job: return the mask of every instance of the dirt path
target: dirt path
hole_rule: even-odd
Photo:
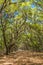
[[[15,53],[13,53],[7,56],[0,57],[0,65],[43,65],[43,53],[33,53],[26,51],[19,51],[14,54]]]

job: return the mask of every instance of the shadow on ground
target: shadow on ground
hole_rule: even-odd
[[[38,53],[34,52],[24,51],[18,51],[14,53],[9,54],[11,55],[5,56],[7,55],[1,56],[0,57],[0,65],[43,65],[43,53],[36,52]]]

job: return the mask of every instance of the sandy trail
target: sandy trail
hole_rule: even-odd
[[[28,51],[19,51],[14,54],[15,53],[13,53],[7,56],[4,55],[3,57],[0,57],[0,65],[43,65],[43,53],[34,53],[36,52],[32,53]]]

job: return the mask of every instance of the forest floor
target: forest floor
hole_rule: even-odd
[[[7,55],[1,56],[0,57],[0,65],[43,65],[43,53],[36,52],[38,53],[34,52],[24,51],[18,51],[14,53],[10,53],[12,54],[5,56]]]

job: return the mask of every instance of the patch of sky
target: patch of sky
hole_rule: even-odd
[[[31,4],[31,8],[35,8],[36,7],[35,4]]]
[[[3,16],[4,18],[8,18],[8,14],[4,14]]]
[[[26,19],[26,22],[28,22],[32,23],[32,20],[28,19]]]
[[[41,0],[34,0],[35,2],[39,2]]]
[[[20,13],[17,11],[15,13],[14,11],[14,16],[16,16]]]
[[[17,2],[17,0],[11,0],[12,3]]]
[[[38,8],[39,10],[43,10],[42,9],[39,5]]]
[[[8,17],[8,14],[4,15],[7,17]]]
[[[19,1],[18,2],[20,1],[23,2],[27,2],[31,0],[11,0],[12,3]]]
[[[26,22],[29,22],[28,18],[27,20],[26,18]]]

